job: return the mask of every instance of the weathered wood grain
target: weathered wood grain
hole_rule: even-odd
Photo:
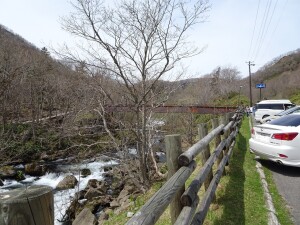
[[[168,174],[168,179],[170,179],[176,172],[180,167],[178,163],[178,158],[181,153],[182,155],[181,140],[181,136],[177,134],[173,135],[166,135],[165,137],[166,151],[167,160]],[[182,206],[180,201],[181,195],[184,193],[185,187],[184,183],[181,188],[180,187],[170,204],[170,210],[171,220],[172,224],[174,224],[182,209]]]
[[[235,122],[236,121],[231,121],[224,127],[223,131],[224,133],[228,132],[231,128],[232,127],[234,126]]]
[[[179,190],[189,177],[194,170],[196,166],[195,160],[193,161],[187,166],[181,167],[159,190],[159,191],[155,193],[137,213],[125,224],[130,225],[147,225],[154,224],[165,210],[178,190]]]
[[[191,223],[191,225],[199,225],[203,224],[204,221],[210,205],[211,203],[217,187],[218,185],[224,170],[226,164],[228,160],[230,153],[231,155],[232,147],[229,151],[229,154],[224,156],[221,162],[218,167],[218,168],[210,185],[209,188],[205,194],[205,195],[202,201],[201,200],[201,204],[197,210],[197,211]]]
[[[206,179],[207,176],[211,170],[216,160],[222,152],[224,147],[226,144],[226,140],[223,140],[205,163],[201,169],[199,173],[191,183],[184,193],[181,197],[181,202],[183,206],[191,206],[191,205],[196,197],[203,183]]]
[[[190,224],[192,219],[192,224],[202,224],[205,218],[209,206],[214,197],[215,191],[227,163],[232,152],[233,147],[235,143],[235,137],[238,131],[238,126],[241,121],[238,117],[228,126],[229,116],[219,125],[218,119],[215,119],[215,126],[211,132],[203,137],[203,138],[190,148],[179,156],[178,161],[178,165],[187,165],[180,168],[163,186],[159,191],[155,193],[152,197],[126,224],[129,225],[146,225],[155,224],[172,200],[178,191],[184,184],[196,166],[193,158],[198,154],[204,152],[211,141],[215,138],[215,142],[216,146],[215,150],[205,163],[200,172],[192,182],[188,189],[184,193],[181,198],[181,202],[184,207],[182,209],[175,223],[176,225],[183,224]],[[197,213],[193,216],[197,206],[198,198],[198,192],[208,175],[214,164],[222,155],[220,163],[216,172],[208,188]],[[178,140],[171,144],[167,144],[169,149],[167,155],[174,159],[172,155],[172,149],[176,152],[174,149],[180,145]],[[225,123],[228,128],[226,138],[221,139],[221,134],[224,134]],[[223,149],[229,149],[228,153],[223,158]],[[171,160],[174,165],[173,159]],[[231,132],[229,136],[229,131]],[[185,196],[187,196],[185,201]]]
[[[222,124],[213,130],[207,135],[195,144],[182,154],[180,155],[178,159],[180,165],[185,166],[189,164],[194,158],[195,157],[205,149],[212,139],[213,139],[223,131],[224,125]]]
[[[199,198],[197,195],[193,202],[191,206],[187,206],[183,207],[182,211],[181,212],[174,225],[189,225],[191,221],[196,210],[197,206],[199,202]]]
[[[199,136],[199,140],[200,140],[205,137],[208,133],[208,131],[207,124],[205,123],[201,123],[203,124],[199,124],[198,129]],[[209,144],[204,148],[204,152],[203,150],[201,160],[202,161],[202,165],[204,165],[211,155],[210,152],[210,148]],[[209,170],[206,180],[205,179],[204,184],[205,189],[206,191],[213,177],[212,169]]]
[[[54,208],[52,188],[47,186],[31,186],[29,187],[19,188],[11,191],[5,192],[0,194],[0,207],[1,211],[0,216],[0,224],[7,225],[35,225],[39,224],[48,225],[54,225]]]
[[[219,119],[216,118],[211,120],[212,124],[212,127],[215,128],[218,126],[220,126],[218,125],[223,123],[223,122],[221,118]],[[215,138],[215,148],[217,148],[217,147],[221,142],[221,135],[217,135]],[[218,166],[220,162],[223,157],[223,152],[221,152],[218,158],[217,164]],[[224,134],[224,128],[222,131],[222,134]],[[224,125],[225,127],[225,124]]]

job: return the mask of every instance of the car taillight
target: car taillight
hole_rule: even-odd
[[[251,134],[254,135],[255,133],[255,131],[253,127],[251,130]]]
[[[298,134],[297,132],[294,132],[290,133],[277,133],[273,134],[271,138],[274,139],[281,140],[290,141],[294,139]]]
[[[287,158],[289,157],[283,154],[279,154],[278,153],[279,157],[283,158]]]

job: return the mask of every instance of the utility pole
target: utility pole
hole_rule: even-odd
[[[245,63],[247,63],[248,64],[249,68],[249,85],[250,99],[250,107],[252,107],[252,91],[251,76],[251,66],[254,66],[255,64],[253,62],[249,61]]]
[[[244,86],[240,86],[239,89],[238,103],[238,106],[241,106],[240,96],[241,94],[241,88]]]

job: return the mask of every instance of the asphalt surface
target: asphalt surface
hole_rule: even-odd
[[[274,180],[278,190],[281,195],[285,200],[290,211],[293,217],[294,224],[296,225],[300,225],[300,168],[296,167],[290,167],[282,165],[279,165],[273,162],[264,160],[260,160],[262,165],[272,171]]]
[[[293,219],[295,225],[300,225],[300,168],[296,167],[291,167],[277,164],[277,163],[270,161],[264,160],[260,160],[261,164],[265,167],[269,169],[273,174],[274,181],[281,196],[285,199],[287,207],[288,207]]]

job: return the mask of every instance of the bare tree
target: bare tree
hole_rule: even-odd
[[[7,33],[8,33],[4,28],[0,26],[0,90],[0,115],[2,127],[2,133],[4,133],[6,126],[10,119],[10,123],[13,117],[16,121],[19,117],[21,112],[21,107],[20,107],[22,99],[21,88],[22,78],[24,74],[24,71],[28,69],[28,60],[24,56],[26,49],[22,43],[15,43],[14,38],[8,38]]]
[[[234,93],[238,92],[238,89],[239,85],[237,85],[241,78],[240,76],[240,72],[234,67],[232,67],[228,66],[223,68],[219,67],[212,72],[211,77],[210,85],[213,92],[216,97],[224,97],[229,98],[230,93]]]
[[[75,57],[74,53],[68,56],[74,60],[84,61],[91,67],[110,72],[110,76],[122,87],[119,93],[131,107],[135,116],[135,120],[133,128],[137,142],[141,173],[145,184],[149,179],[148,174],[149,166],[153,160],[149,160],[150,152],[147,134],[147,128],[152,108],[163,102],[162,91],[155,92],[155,88],[159,80],[168,76],[178,76],[173,70],[182,59],[189,58],[201,52],[187,41],[188,31],[196,24],[203,21],[209,8],[208,2],[203,0],[195,1],[195,3],[179,0],[130,0],[118,1],[112,9],[98,0],[76,0],[73,5],[75,10],[69,17],[62,20],[64,29],[78,37],[82,38],[81,52],[85,54],[84,58]],[[105,119],[105,108],[100,106],[99,114]],[[109,99],[110,92],[104,88],[102,90],[106,98]]]

